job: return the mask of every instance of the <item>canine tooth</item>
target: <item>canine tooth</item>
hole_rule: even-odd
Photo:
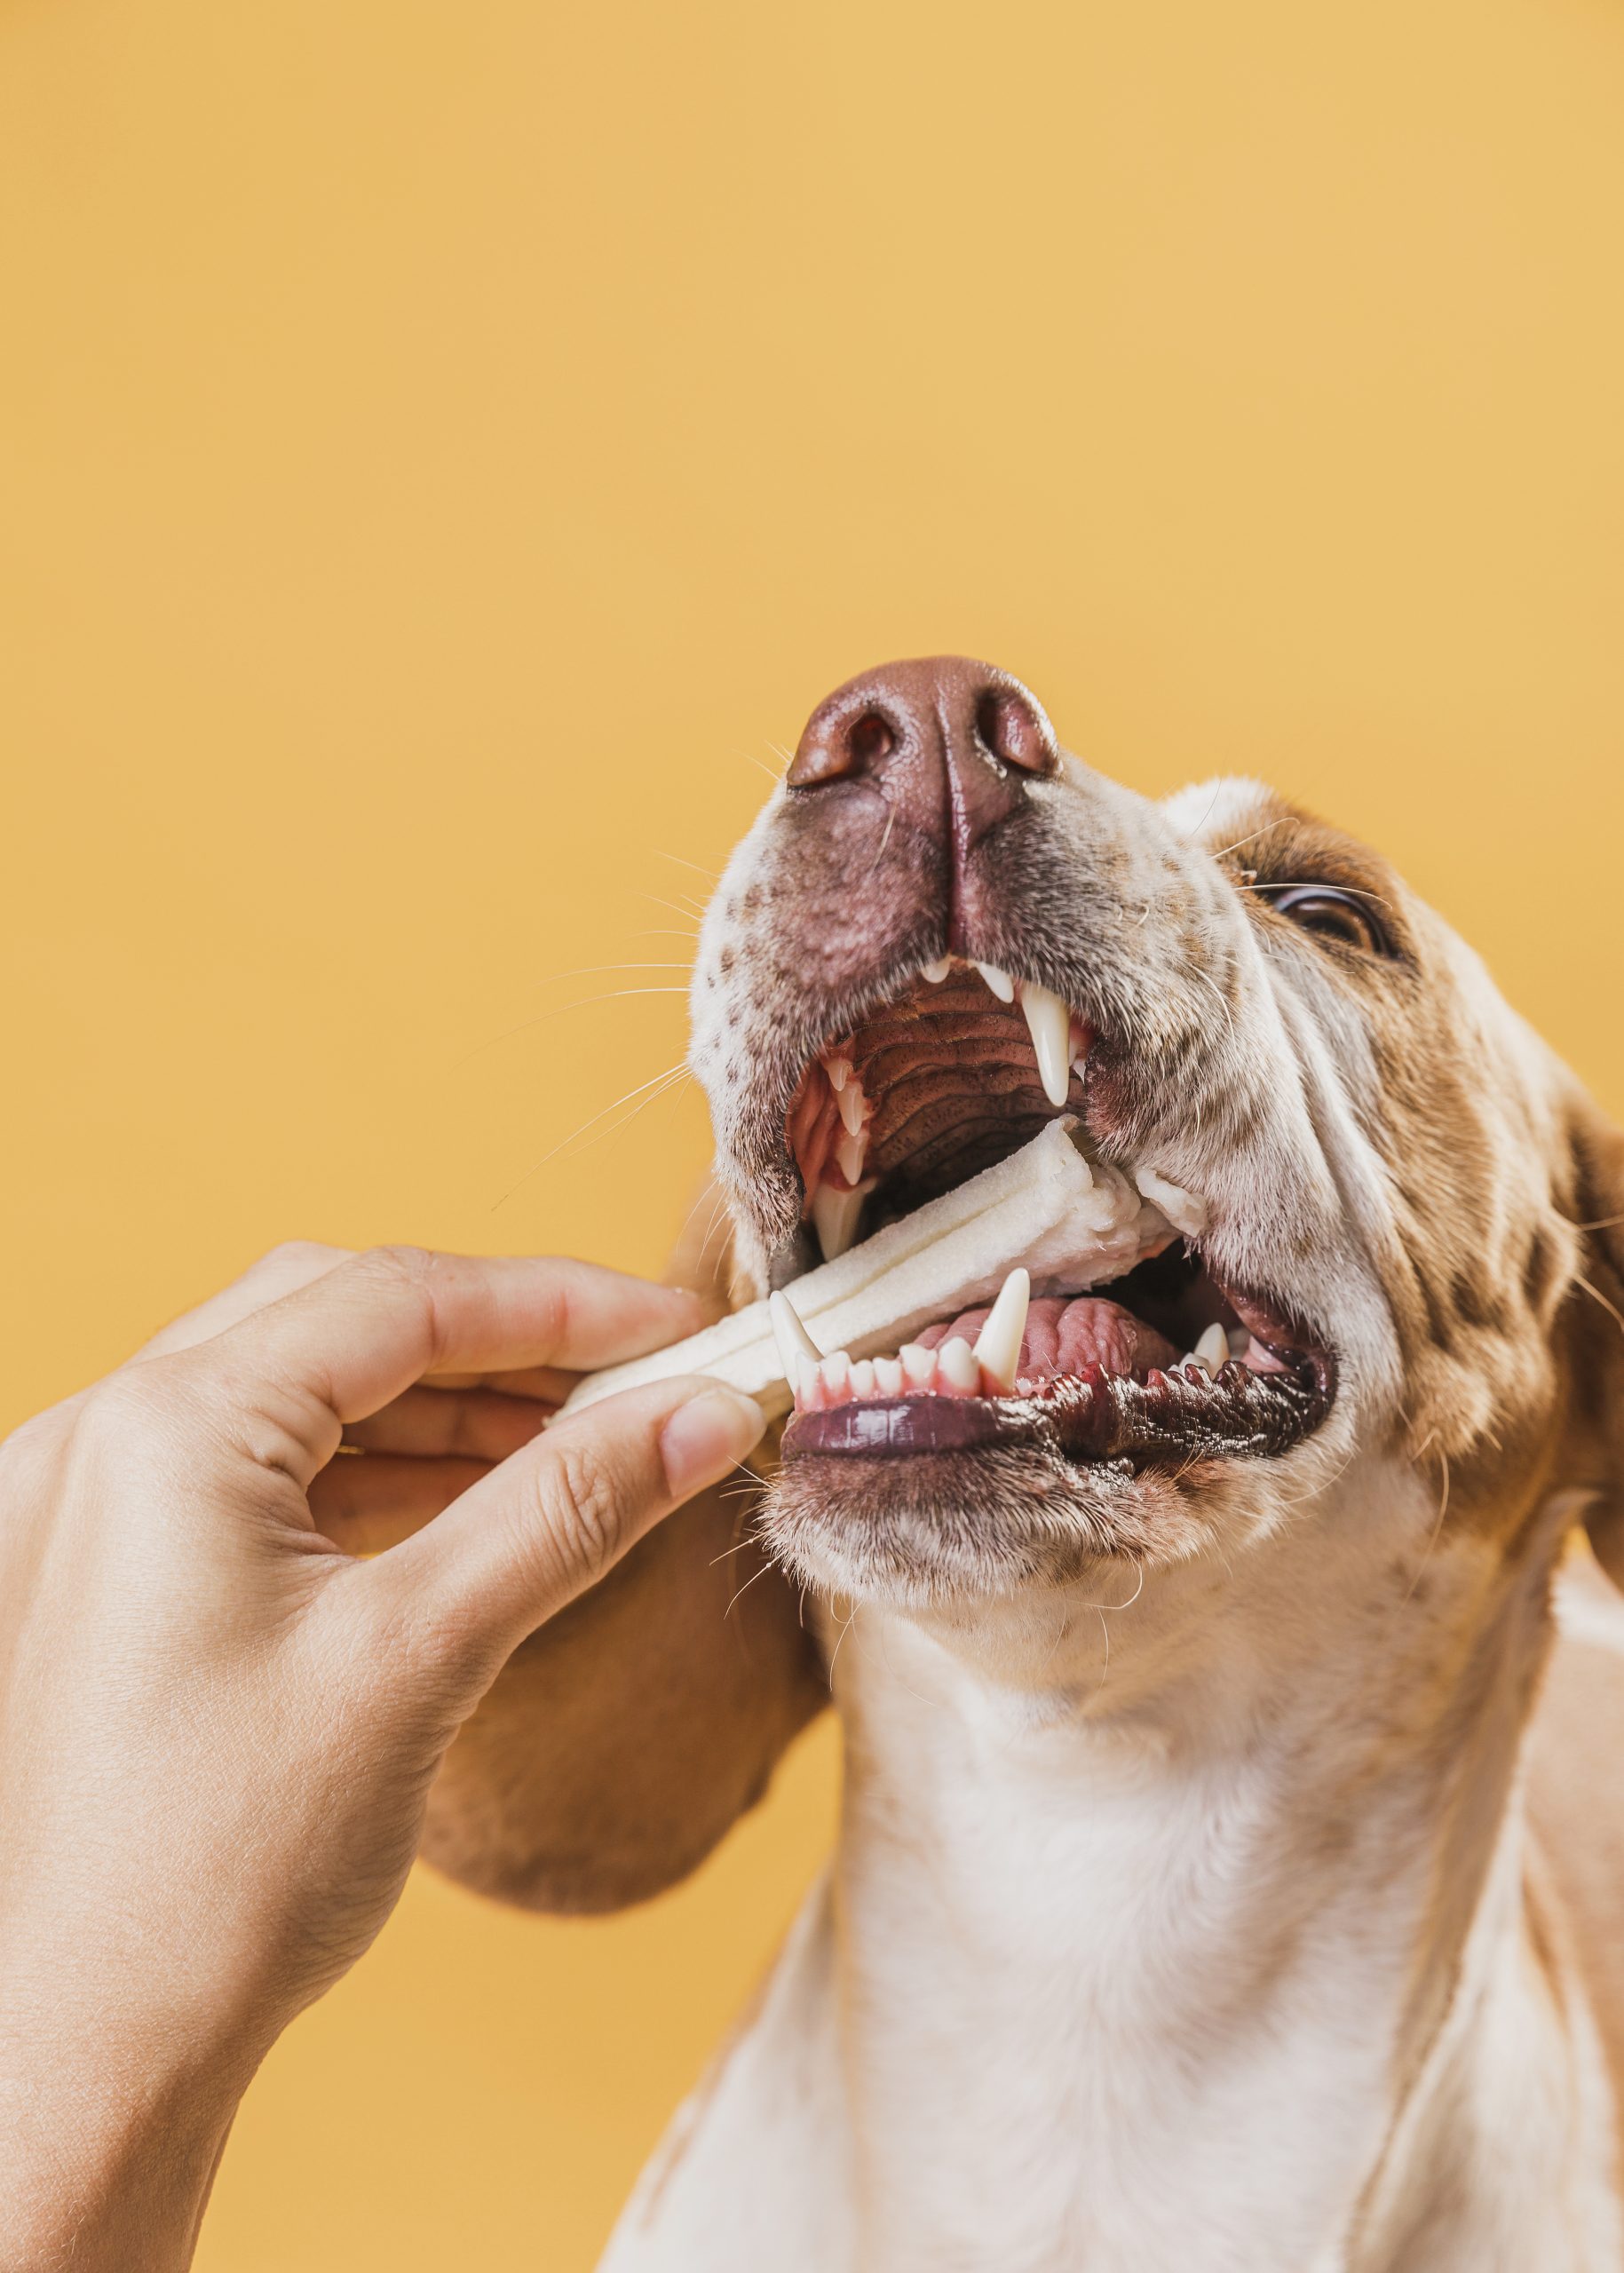
[[[844,1402],[852,1393],[852,1365],[848,1353],[842,1349],[824,1358],[820,1369],[826,1399],[830,1403]]]
[[[858,1130],[844,1129],[835,1146],[835,1157],[849,1184],[855,1186],[861,1181],[867,1148],[867,1136],[860,1124]]]
[[[937,1352],[914,1342],[902,1344],[899,1356],[902,1373],[908,1385],[915,1389],[928,1389],[934,1381],[937,1366]]]
[[[1034,1285],[1086,1289],[1121,1276],[1168,1242],[1169,1224],[1113,1167],[1088,1163],[1075,1141],[1075,1120],[1062,1114],[1018,1152],[853,1246],[867,1188],[843,1193],[820,1185],[811,1210],[829,1261],[794,1280],[792,1306],[816,1342],[865,1357],[898,1350],[909,1387],[926,1390],[941,1385],[935,1356],[914,1340],[929,1323],[991,1303],[1016,1264],[1029,1270]],[[571,1412],[623,1389],[688,1373],[708,1374],[757,1398],[771,1418],[787,1411],[792,1401],[765,1299],[741,1309],[682,1342],[583,1379],[566,1402]]]
[[[1014,1002],[1014,982],[1009,974],[994,965],[978,962],[975,966],[995,997],[1007,1004]]]
[[[1071,1013],[1068,1005],[1057,995],[1028,980],[1022,985],[1021,1006],[1028,1026],[1046,1097],[1058,1109],[1065,1106],[1069,1089]]]
[[[1227,1334],[1222,1326],[1215,1322],[1207,1328],[1199,1339],[1192,1354],[1205,1366],[1209,1374],[1216,1375],[1228,1359],[1230,1352]]]
[[[836,1105],[847,1136],[859,1136],[864,1127],[865,1102],[860,1085],[854,1080],[850,1080],[836,1091]]]
[[[811,1213],[826,1263],[833,1263],[853,1245],[867,1192],[863,1186],[851,1191],[840,1191],[828,1184],[820,1184],[813,1199]]]
[[[972,1354],[983,1370],[1007,1391],[1014,1388],[1030,1297],[1030,1276],[1025,1268],[1018,1267],[1010,1272],[975,1343]]]
[[[797,1357],[793,1379],[796,1403],[802,1411],[820,1410],[823,1403],[820,1360],[806,1357]]]
[[[963,1395],[976,1395],[980,1386],[979,1367],[970,1345],[962,1336],[954,1336],[942,1344],[938,1352],[939,1374],[950,1392]]]
[[[851,1394],[855,1398],[866,1398],[874,1397],[876,1384],[875,1367],[871,1360],[860,1360],[852,1364],[850,1374]]]
[[[922,975],[929,983],[935,985],[942,983],[950,972],[952,957],[945,955],[922,967]]]
[[[877,1392],[884,1398],[899,1398],[904,1392],[904,1369],[899,1358],[880,1357],[872,1361]]]
[[[852,1062],[841,1056],[824,1060],[825,1070],[832,1088],[837,1095],[844,1089],[854,1071]]]
[[[776,1290],[768,1298],[769,1315],[786,1381],[793,1386],[796,1381],[798,1362],[804,1356],[816,1364],[822,1356],[784,1292]]]
[[[1243,1328],[1231,1329],[1227,1338],[1229,1353],[1232,1358],[1244,1361],[1251,1341],[1250,1332]]]

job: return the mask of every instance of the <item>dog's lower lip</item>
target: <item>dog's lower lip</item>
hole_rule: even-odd
[[[782,1449],[786,1460],[814,1453],[896,1457],[916,1453],[965,1451],[1020,1441],[1028,1433],[998,1400],[923,1395],[895,1399],[855,1401],[821,1412],[797,1414],[786,1429]]]
[[[1145,1381],[1089,1368],[1082,1374],[1060,1377],[1031,1394],[996,1398],[952,1398],[931,1395],[857,1400],[817,1412],[797,1412],[785,1430],[781,1450],[785,1461],[811,1457],[891,1459],[1031,1446],[1073,1461],[1124,1461],[1134,1467],[1187,1466],[1192,1458],[1279,1455],[1312,1432],[1327,1412],[1334,1395],[1334,1369],[1328,1358],[1315,1358],[1278,1373],[1258,1374],[1234,1361],[1214,1382],[1195,1382],[1157,1370]]]

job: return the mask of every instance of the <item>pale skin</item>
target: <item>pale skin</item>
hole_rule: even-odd
[[[276,2036],[359,1959],[391,1913],[419,1843],[430,1787],[448,1748],[516,1649],[683,1501],[724,1477],[762,1433],[750,1401],[693,1377],[626,1393],[542,1431],[574,1374],[663,1345],[701,1322],[696,1297],[574,1263],[295,1247],[279,1250],[101,1382],[29,1422],[0,1447],[0,2265],[8,2273],[171,2273],[190,2264],[209,2190],[242,2094]]]

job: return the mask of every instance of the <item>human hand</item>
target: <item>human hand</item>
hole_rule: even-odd
[[[694,1298],[577,1263],[282,1249],[99,1384],[28,1423],[0,1448],[0,2163],[23,2188],[6,2221],[0,2265],[173,2269],[188,2263],[209,2182],[241,2091],[277,2033],[361,1954],[394,1905],[416,1849],[429,1786],[448,1746],[514,1648],[677,1504],[726,1472],[761,1434],[750,1401],[691,1377],[625,1394],[537,1433],[574,1370],[635,1355],[698,1327]]]

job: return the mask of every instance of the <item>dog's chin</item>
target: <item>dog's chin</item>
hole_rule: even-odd
[[[1197,1551],[1209,1536],[1202,1500],[1218,1478],[1218,1463],[1201,1462],[1181,1471],[1133,1470],[1127,1462],[1079,1465],[1042,1444],[1021,1443],[916,1453],[906,1458],[804,1452],[783,1461],[769,1488],[760,1528],[772,1555],[811,1587],[828,1594],[920,1608],[1010,1598],[1029,1589],[1073,1584],[1109,1562],[1139,1568],[1181,1560]]]

